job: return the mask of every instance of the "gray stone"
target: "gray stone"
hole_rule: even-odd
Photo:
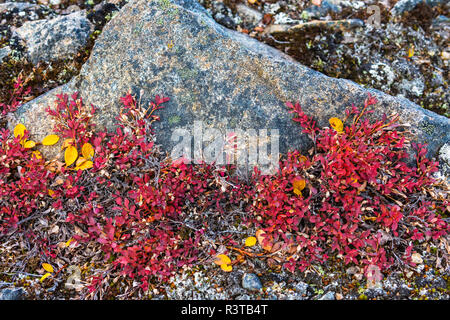
[[[34,9],[39,7],[38,5],[30,3],[22,2],[7,2],[3,3],[0,3],[0,13],[10,12],[11,11],[16,9],[18,13],[19,12],[28,9]]]
[[[71,13],[76,12],[81,10],[79,6],[75,5],[71,5],[67,7],[64,12],[67,13]]]
[[[335,292],[331,291],[329,292],[328,292],[318,299],[319,300],[335,300]]]
[[[326,16],[328,13],[332,12],[339,13],[342,9],[341,7],[335,4],[331,1],[323,0],[320,6],[314,5],[312,5],[304,10],[308,15],[311,18],[317,18]]]
[[[0,63],[2,63],[4,58],[6,58],[11,52],[11,50],[9,46],[5,46],[7,47],[0,48]]]
[[[44,61],[48,62],[63,59],[69,59],[73,57],[86,46],[89,37],[93,31],[93,27],[87,18],[84,11],[78,11],[78,12],[48,20],[27,21],[21,27],[16,29],[15,32],[26,44],[26,50],[32,63],[36,64],[40,61]]]
[[[404,13],[405,12],[411,11],[419,4],[423,2],[429,5],[430,6],[435,6],[447,3],[449,1],[447,0],[400,0],[392,7],[391,12],[390,10],[391,15],[399,15]]]
[[[244,22],[249,23],[252,25],[256,25],[261,21],[263,17],[262,13],[258,11],[243,4],[240,3],[236,5],[236,10],[237,12]]]
[[[242,278],[242,287],[245,289],[252,291],[256,291],[262,289],[262,285],[260,280],[256,274],[252,273],[245,273]]]
[[[26,296],[26,291],[22,288],[8,288],[0,290],[0,300],[24,300]]]
[[[381,296],[381,297],[386,296],[386,292],[382,289],[384,288],[370,288],[366,290],[365,289],[364,294],[370,299],[372,299]]]
[[[440,171],[442,175],[448,179],[450,179],[450,143],[445,143],[439,151],[439,156],[438,156],[440,167]]]
[[[156,112],[162,119],[154,124],[157,142],[169,153],[177,142],[170,139],[175,128],[185,128],[191,132],[195,120],[202,120],[209,127],[220,129],[278,129],[280,134],[280,152],[296,149],[304,151],[312,147],[312,143],[293,120],[285,105],[286,101],[299,102],[306,114],[314,116],[319,126],[329,126],[328,120],[332,117],[345,118],[345,109],[354,104],[361,107],[369,92],[379,100],[372,116],[379,118],[383,114],[399,113],[400,122],[409,124],[413,139],[421,143],[428,143],[429,155],[435,156],[439,148],[450,139],[450,120],[422,108],[403,98],[393,97],[376,90],[364,88],[348,80],[331,78],[305,67],[279,51],[245,35],[225,28],[215,22],[195,0],[160,0],[154,1],[132,0],[107,24],[97,40],[89,59],[82,68],[80,74],[69,82],[23,105],[9,122],[12,128],[19,120],[26,125],[36,142],[52,131],[53,124],[44,109],[53,104],[57,93],[79,92],[85,103],[97,106],[98,110],[94,120],[100,127],[113,128],[114,119],[121,107],[119,97],[124,95],[131,89],[144,106],[157,94],[171,97],[163,110]],[[47,157],[58,154],[59,146],[42,149]]]
[[[301,281],[298,281],[293,287],[297,293],[297,294],[301,296],[306,295],[308,295],[309,287],[309,285],[308,284]]]

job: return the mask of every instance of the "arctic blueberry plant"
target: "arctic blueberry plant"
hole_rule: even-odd
[[[21,234],[38,248],[40,258],[47,273],[41,279],[42,284],[57,282],[67,264],[55,261],[67,261],[68,249],[74,257],[78,248],[99,248],[101,262],[96,255],[74,259],[80,264],[96,266],[96,271],[85,269],[84,277],[90,293],[120,290],[111,284],[112,275],[138,283],[141,291],[155,288],[183,268],[215,262],[227,273],[246,259],[265,259],[270,268],[283,267],[293,272],[304,271],[312,265],[330,260],[363,267],[366,271],[374,266],[382,271],[413,264],[411,257],[418,242],[437,242],[450,231],[445,219],[449,206],[445,185],[431,177],[438,165],[425,157],[426,149],[421,145],[413,145],[416,151],[416,167],[406,165],[408,140],[405,133],[397,130],[397,118],[372,121],[366,116],[376,100],[369,96],[361,109],[354,106],[347,111],[344,120],[330,118],[330,128],[317,128],[315,121],[303,112],[299,104],[286,103],[294,119],[314,142],[314,148],[304,155],[296,150],[282,157],[277,175],[262,175],[256,167],[250,179],[241,178],[232,165],[220,167],[213,164],[188,165],[180,161],[173,162],[155,145],[152,123],[160,118],[155,114],[170,99],[158,96],[147,107],[139,106],[131,93],[121,98],[123,109],[117,117],[117,129],[111,132],[96,130],[91,121],[96,108],[86,106],[77,94],[69,96],[62,94],[57,97],[56,108],[46,110],[55,121],[55,133],[38,142],[29,140],[30,134],[23,125],[18,125],[12,133],[2,128],[0,133],[0,240],[5,241],[13,234]],[[60,140],[65,161],[54,159],[46,160],[36,148],[52,148]],[[26,92],[19,83],[14,98],[10,103],[1,105],[3,114],[15,110]],[[37,228],[37,220],[44,224],[52,227],[44,230]],[[59,270],[54,273],[50,263],[58,265]],[[243,232],[228,232],[235,227]]]

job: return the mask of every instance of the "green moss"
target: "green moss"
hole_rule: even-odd
[[[168,120],[169,124],[173,125],[179,123],[181,121],[181,117],[178,115],[175,115],[171,116]]]

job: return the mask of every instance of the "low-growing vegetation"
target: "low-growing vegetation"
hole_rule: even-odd
[[[233,165],[189,164],[168,158],[155,143],[152,126],[169,98],[158,96],[147,106],[140,106],[130,93],[121,98],[123,109],[117,117],[116,131],[97,130],[91,120],[95,113],[95,106],[86,106],[76,93],[71,95],[59,94],[55,108],[47,108],[48,116],[55,120],[54,134],[35,142],[21,123],[11,132],[5,128],[0,129],[0,241],[1,245],[0,280],[23,284],[23,275],[39,276],[31,285],[50,296],[59,291],[65,297],[100,298],[127,298],[149,294],[175,274],[196,266],[216,263],[220,272],[229,272],[251,259],[263,260],[269,270],[276,271],[283,268],[294,273],[303,272],[315,264],[328,262],[362,268],[369,280],[377,275],[414,266],[417,262],[416,246],[425,242],[435,245],[437,256],[444,257],[445,236],[449,233],[448,215],[449,207],[447,184],[432,177],[437,170],[437,163],[427,159],[425,146],[411,144],[395,118],[371,121],[366,117],[376,100],[369,95],[362,108],[352,107],[342,117],[330,118],[330,127],[319,128],[312,117],[305,114],[298,103],[285,103],[299,125],[299,134],[307,134],[315,145],[308,153],[292,152],[281,156],[278,174],[262,175],[256,167],[249,177],[241,177]],[[15,110],[27,92],[19,79],[11,99],[0,105],[2,115]],[[62,142],[63,159],[45,159],[38,149],[55,148],[56,142]],[[416,166],[407,166],[410,147],[415,148]],[[73,265],[78,271],[76,286],[72,286]]]

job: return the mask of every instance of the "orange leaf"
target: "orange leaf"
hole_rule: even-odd
[[[65,160],[66,166],[69,166],[74,163],[77,158],[78,158],[78,154],[77,150],[74,146],[70,145],[71,146],[68,146],[65,152]]]
[[[300,156],[299,157],[299,161],[300,163],[304,163],[307,162],[308,159],[304,156],[302,155]]]
[[[85,143],[82,147],[82,151],[81,151],[84,158],[89,159],[91,159],[92,158],[94,154],[94,150],[92,145],[89,143]]]
[[[48,135],[42,140],[42,144],[48,146],[56,144],[59,140],[59,136],[55,135]]]
[[[263,249],[267,251],[270,251],[272,247],[272,243],[270,241],[270,236],[266,234],[267,233],[262,230],[257,230],[255,235],[258,241],[258,242]]]
[[[329,119],[329,122],[333,129],[337,131],[338,132],[342,132],[343,130],[343,125],[342,121],[338,118],[333,117]]]
[[[301,190],[302,191],[305,187],[306,185],[306,181],[304,179],[300,178],[297,178],[292,182],[293,186],[293,192],[297,195],[301,196],[302,194]]]

